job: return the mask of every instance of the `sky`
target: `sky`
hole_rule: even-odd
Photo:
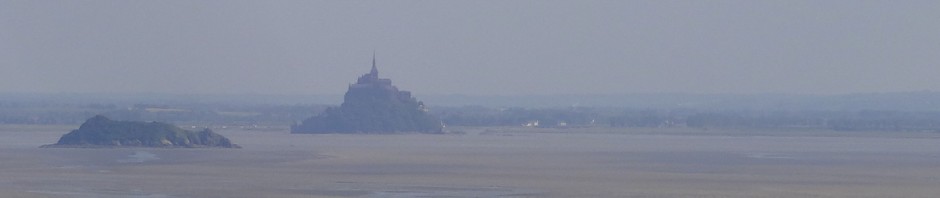
[[[919,91],[940,91],[940,1],[790,0],[742,1],[550,1],[430,1],[132,1],[84,0],[56,1],[0,0],[0,93],[141,93],[224,94],[342,94],[357,77],[369,70],[374,51],[382,78],[391,78],[399,88],[421,94],[455,94],[478,95],[676,93],[773,93],[828,94]]]

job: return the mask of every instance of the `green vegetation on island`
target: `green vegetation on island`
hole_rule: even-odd
[[[159,122],[115,121],[103,116],[99,115],[89,119],[76,130],[74,130],[62,136],[56,144],[42,146],[45,147],[183,147],[187,148],[202,147],[241,148],[237,145],[232,143],[229,139],[207,129],[198,132],[185,130],[171,124]]]

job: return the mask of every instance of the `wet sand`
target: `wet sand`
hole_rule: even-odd
[[[771,198],[784,197],[882,198],[887,197],[936,197],[940,190],[940,139],[929,137],[907,137],[888,134],[876,136],[769,136],[653,134],[649,133],[588,133],[556,131],[549,133],[537,133],[521,130],[473,132],[463,135],[292,135],[284,131],[217,130],[245,148],[241,149],[166,149],[144,148],[92,149],[66,148],[37,148],[56,141],[58,137],[68,131],[67,127],[0,127],[0,194],[4,197],[515,197],[634,197],[638,198],[711,197]]]

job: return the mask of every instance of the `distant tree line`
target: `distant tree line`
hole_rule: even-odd
[[[288,125],[292,122],[317,114],[328,106],[322,105],[241,105],[219,104],[184,104],[180,105],[152,104],[137,104],[125,106],[110,104],[69,104],[47,103],[0,103],[0,124],[49,124],[53,125],[60,124],[65,125],[80,124],[89,118],[97,115],[101,115],[120,120],[149,121],[195,124],[240,125]]]
[[[424,118],[416,111],[404,111],[424,104],[390,104],[382,109],[404,109],[395,111],[397,116],[370,114],[372,106],[352,106],[339,112],[335,106],[330,111],[326,105],[242,105],[220,104],[142,104],[130,105],[96,104],[26,103],[0,102],[0,124],[79,124],[98,114],[121,120],[154,121],[177,123],[198,123],[222,125],[268,125],[289,126],[316,115],[331,114],[330,118],[340,120],[308,120],[312,122],[339,123],[353,114],[360,116],[375,116],[383,119],[356,119],[374,123],[354,123],[362,127],[390,124],[405,128],[409,126],[436,126],[441,122],[448,126],[521,126],[534,121],[539,121],[538,127],[641,127],[660,128],[679,127],[702,128],[757,128],[826,129],[848,131],[878,130],[883,131],[940,131],[940,111],[839,110],[814,111],[810,110],[730,110],[668,109],[604,108],[570,107],[566,108],[503,108],[476,106],[446,107],[431,107],[429,114],[441,119]]]
[[[591,108],[566,108],[562,109],[552,108],[537,109],[523,108],[490,108],[478,106],[468,106],[466,107],[441,107],[433,109],[433,113],[439,116],[446,125],[461,126],[514,126],[523,125],[531,122],[538,121],[540,127],[579,126],[588,126],[594,124],[601,116]]]
[[[525,109],[521,108],[490,108],[475,106],[455,107],[439,108],[434,112],[441,117],[445,124],[456,126],[518,126],[537,119],[540,123],[539,127],[559,127],[561,123],[565,123],[564,127],[593,126],[662,128],[679,127],[702,128],[776,128],[805,129],[826,129],[848,131],[864,131],[868,130],[891,131],[940,131],[940,111],[915,112],[911,111],[879,111],[871,110],[849,111],[759,111],[738,110],[732,111],[681,109],[666,110],[646,109],[608,108]]]

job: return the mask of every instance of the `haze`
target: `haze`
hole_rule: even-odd
[[[940,84],[932,80],[940,71],[940,22],[940,1],[784,1],[0,1],[0,92],[34,92],[123,93],[128,92],[197,93],[341,94],[355,77],[368,71],[374,49],[382,75],[394,80],[401,88],[424,94],[561,94],[674,92],[705,93],[841,93],[940,90]]]

